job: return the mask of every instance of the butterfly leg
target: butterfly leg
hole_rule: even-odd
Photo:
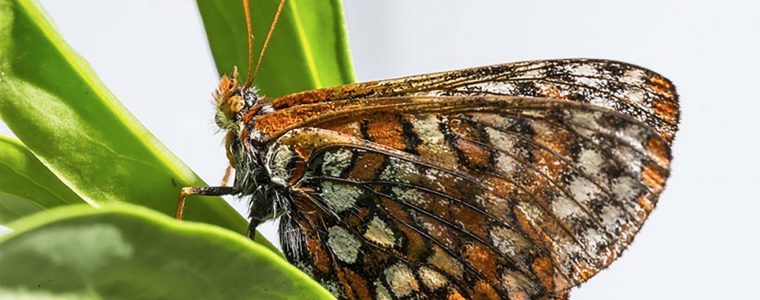
[[[183,187],[180,192],[177,203],[176,218],[179,220],[181,220],[183,216],[183,211],[185,203],[185,198],[192,195],[215,196],[219,196],[236,194],[237,190],[232,187],[220,186],[218,187]]]
[[[257,222],[252,219],[249,224],[247,235],[247,237],[251,240],[255,240],[256,229],[259,224],[259,222]]]
[[[225,187],[227,186],[230,177],[234,168],[233,168],[231,164],[228,164],[227,169],[226,167],[225,173],[221,182],[220,186]]]

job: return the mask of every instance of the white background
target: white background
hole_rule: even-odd
[[[560,1],[346,1],[345,5],[355,69],[361,81],[522,60],[568,57],[590,57],[622,60],[651,68],[673,80],[681,94],[682,119],[673,154],[672,176],[656,210],[624,257],[571,294],[576,299],[757,299],[758,263],[760,197],[757,193],[758,179],[758,103],[760,36],[760,7],[753,1]],[[67,41],[90,63],[104,82],[139,120],[207,182],[219,182],[226,163],[219,135],[215,135],[210,95],[218,80],[194,0],[152,1],[44,0],[43,5]],[[265,234],[276,240],[273,226],[264,227]],[[0,133],[10,133],[0,123]]]

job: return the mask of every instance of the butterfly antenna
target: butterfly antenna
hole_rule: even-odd
[[[243,0],[243,4],[245,13],[245,17],[247,29],[248,49],[248,75],[247,80],[245,83],[244,88],[250,88],[253,81],[252,77],[253,71],[253,35],[251,21],[250,13],[249,0]]]
[[[250,81],[254,81],[257,75],[263,58],[272,35],[275,29],[279,19],[281,13],[284,6],[285,0],[280,0],[280,2],[275,15],[272,23],[261,50],[256,66],[255,70],[252,77],[253,79]]]

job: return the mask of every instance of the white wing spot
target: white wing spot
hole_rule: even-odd
[[[643,70],[637,69],[632,69],[627,71],[626,71],[623,76],[620,80],[621,82],[632,85],[642,85],[646,80],[646,75]]]
[[[349,166],[353,155],[352,151],[345,149],[339,149],[336,151],[331,151],[324,154],[322,169],[323,173],[335,177],[339,177],[343,171]]]
[[[636,149],[640,151],[645,151],[644,147],[642,143],[646,138],[646,130],[642,126],[634,125],[630,125],[622,130],[613,132],[615,135]]]
[[[386,281],[388,282],[393,293],[398,297],[405,297],[419,290],[419,285],[413,273],[408,266],[402,263],[398,263],[385,270]]]
[[[589,204],[591,200],[595,199],[601,192],[593,183],[585,178],[581,177],[574,177],[571,182],[569,188],[571,194],[573,195],[574,199],[583,204]]]
[[[331,181],[323,181],[321,184],[322,189],[321,194],[322,198],[325,202],[334,212],[339,213],[351,208],[355,206],[355,204],[361,196],[363,192],[361,188],[353,185],[341,183],[335,183]]]
[[[382,246],[389,247],[393,246],[396,241],[395,237],[393,233],[387,224],[382,220],[375,216],[369,223],[366,231],[364,235],[367,239],[376,243]]]
[[[583,238],[587,247],[591,253],[598,253],[600,244],[607,242],[605,238],[597,229],[592,228],[588,228],[583,234]]]
[[[445,276],[427,267],[421,267],[418,271],[419,277],[425,286],[426,286],[431,290],[435,290],[440,288],[446,285],[448,281]]]
[[[574,216],[578,217],[581,216],[581,211],[577,204],[572,200],[568,198],[563,196],[559,196],[552,201],[552,211],[555,216],[562,220],[567,220],[571,217]]]
[[[627,90],[624,96],[627,100],[633,103],[640,105],[645,105],[646,94],[642,91],[637,89],[630,89],[632,90]]]
[[[593,66],[588,64],[578,64],[576,65],[567,65],[564,69],[572,75],[575,76],[581,76],[594,77],[599,76],[597,69]]]
[[[406,188],[394,187],[390,189],[399,199],[412,204],[423,205],[428,204],[427,197],[425,197],[423,193],[416,189],[412,188]]]
[[[599,128],[598,121],[599,116],[596,112],[582,111],[574,110],[576,111],[572,111],[572,122],[581,126],[584,128]]]
[[[601,218],[601,222],[604,227],[609,228],[614,228],[625,222],[623,213],[616,207],[611,205],[608,205],[602,208]]]
[[[416,171],[414,164],[410,162],[404,160],[400,160],[396,158],[389,158],[387,166],[380,175],[379,179],[383,180],[399,182],[408,182],[407,178],[409,174],[413,174],[417,172]]]
[[[599,86],[601,82],[599,80],[591,78],[585,77],[578,77],[580,78],[576,78],[575,82],[578,84],[590,87],[597,87]]]
[[[412,125],[418,136],[423,138],[423,143],[434,146],[441,145],[445,143],[443,134],[440,131],[438,127],[438,121],[436,117],[432,115],[427,115],[423,118],[414,117],[411,120]]]
[[[523,250],[529,246],[516,232],[508,228],[504,227],[498,227],[493,230],[490,233],[491,238],[494,246],[498,249],[501,254],[513,257],[519,254]]]
[[[497,145],[501,149],[509,149],[515,146],[516,141],[516,137],[507,135],[503,132],[498,130],[491,127],[486,127],[485,130],[488,136],[490,141],[493,145]]]
[[[588,174],[596,176],[601,171],[605,158],[597,151],[589,149],[584,149],[581,153],[579,158],[579,162],[582,167],[588,172]]]
[[[345,229],[338,226],[333,226],[328,231],[328,239],[327,244],[335,256],[342,261],[348,263],[354,263],[358,257],[359,249],[361,245],[356,237]]]
[[[628,147],[616,147],[611,149],[613,153],[620,157],[620,159],[626,167],[629,172],[633,174],[638,174],[641,172],[643,164],[641,154],[632,149]]]
[[[290,176],[290,171],[288,168],[288,163],[294,158],[294,154],[287,145],[274,143],[275,148],[270,148],[266,157],[267,161],[268,171],[270,175],[271,181],[285,187]]]
[[[497,157],[497,164],[496,166],[500,173],[505,175],[515,173],[518,169],[519,162],[514,159],[513,158],[502,153],[499,153]]]
[[[638,194],[640,190],[640,183],[634,179],[627,176],[614,179],[611,190],[615,197],[624,203],[635,200],[635,198]]]
[[[427,261],[428,263],[449,274],[461,279],[463,277],[464,267],[461,263],[446,253],[440,248],[436,246],[432,255],[428,257]]]

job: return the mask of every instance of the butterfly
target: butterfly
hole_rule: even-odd
[[[272,100],[260,96],[249,81],[241,85],[236,71],[222,78],[215,94],[217,123],[225,132],[225,150],[236,175],[232,186],[183,188],[177,216],[187,195],[235,195],[251,200],[250,238],[259,224],[279,217],[282,248],[287,259],[341,299],[567,299],[569,291],[611,264],[631,242],[655,206],[669,176],[672,144],[679,120],[678,95],[670,80],[642,67],[616,61],[593,59],[559,59],[521,62],[346,85],[291,94]]]

